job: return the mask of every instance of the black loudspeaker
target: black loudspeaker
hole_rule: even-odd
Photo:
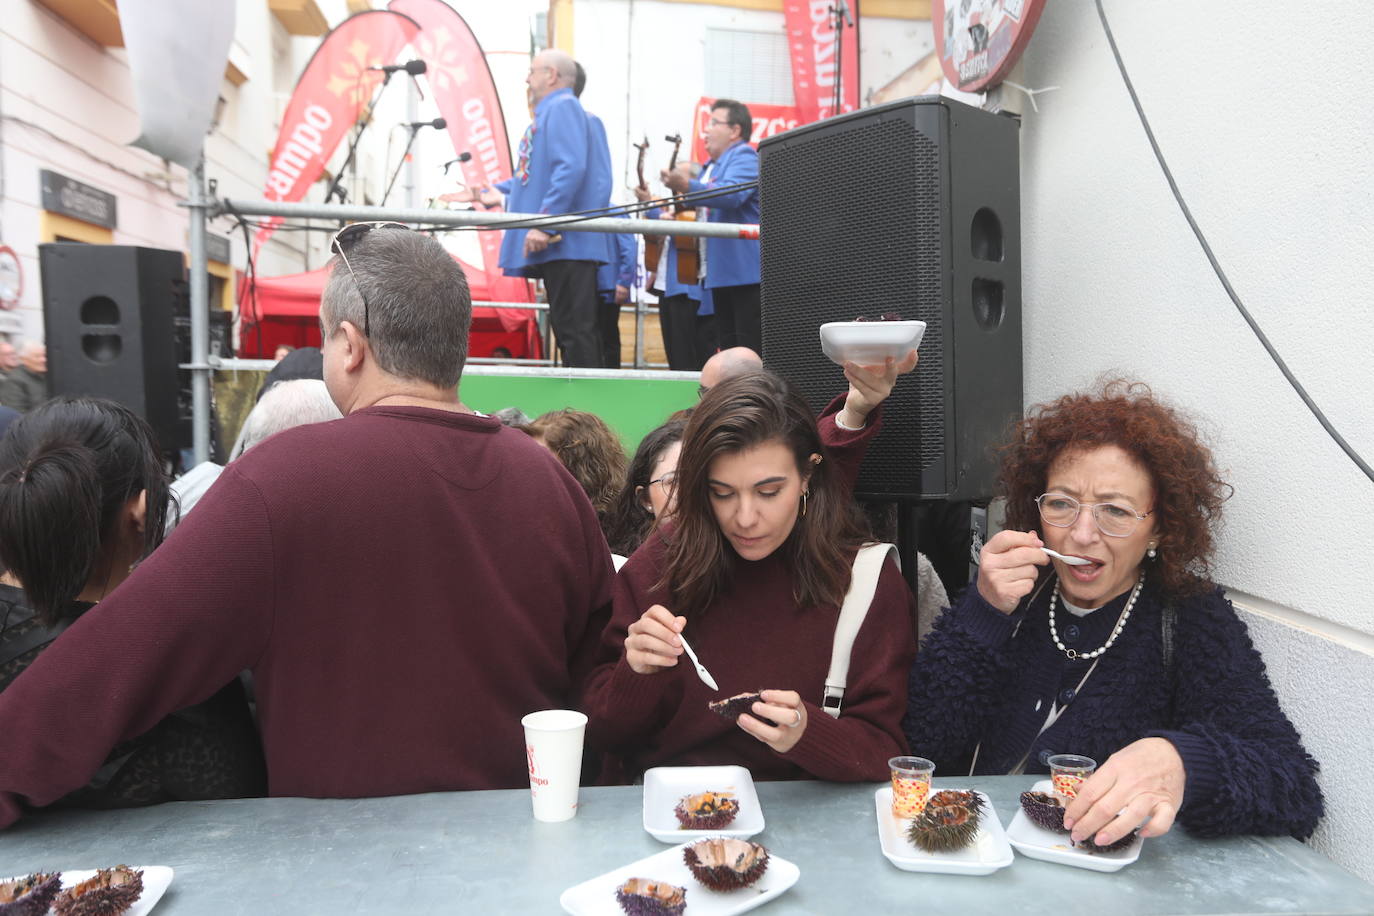
[[[178,403],[183,380],[179,378],[174,316],[186,298],[187,284],[183,253],[175,251],[126,246],[50,243],[39,246],[50,389],[54,395],[90,395],[108,398],[128,406],[151,424],[164,448],[173,449],[189,445],[189,423]]]
[[[821,323],[892,314],[927,322],[917,372],[901,379],[884,409],[884,428],[865,459],[856,492],[869,499],[908,501],[940,498],[974,500],[991,496],[997,461],[991,451],[1022,410],[1021,308],[1018,121],[936,96],[903,100],[808,125],[764,140],[760,145],[762,297],[765,364],[797,385],[817,411],[847,386],[841,371],[821,354],[818,332]]]

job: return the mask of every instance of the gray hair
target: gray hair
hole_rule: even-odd
[[[229,456],[231,462],[262,441],[279,432],[296,426],[342,418],[342,414],[333,402],[323,381],[312,379],[297,379],[278,382],[268,389],[249,414]]]
[[[349,270],[337,255],[333,260],[333,268],[322,298],[321,321],[325,338],[331,337],[345,320],[361,331],[368,325],[368,341],[380,369],[395,377],[425,382],[441,388],[456,388],[467,357],[471,314],[471,300],[466,278],[459,264],[437,241],[419,232],[382,228],[368,232],[348,249]],[[362,294],[366,296],[367,316],[365,323]]]
[[[510,406],[495,411],[491,416],[497,419],[504,425],[509,427],[520,428],[530,424],[531,418],[518,407]]]
[[[570,55],[559,49],[553,48],[542,51],[548,66],[553,67],[559,76],[561,83],[570,88],[577,84],[577,63]]]

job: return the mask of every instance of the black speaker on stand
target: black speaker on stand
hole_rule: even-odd
[[[915,518],[921,503],[942,500],[975,505],[990,499],[997,465],[992,449],[1022,410],[1021,306],[1018,121],[935,95],[902,100],[808,125],[764,140],[760,145],[762,299],[765,364],[797,385],[817,411],[846,385],[841,371],[821,354],[818,333],[821,323],[892,314],[927,322],[917,372],[901,379],[884,408],[884,428],[865,459],[856,494],[864,500],[899,503],[899,544],[909,579],[915,572]]]

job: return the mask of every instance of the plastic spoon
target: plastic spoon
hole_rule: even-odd
[[[1092,561],[1079,557],[1067,556],[1045,547],[1040,548],[1049,556],[1060,560],[1068,565],[1077,566],[1091,565]]]
[[[697,673],[702,682],[715,691],[719,691],[719,687],[709,672],[699,661],[695,653],[686,640],[679,635],[679,639],[684,649],[695,667]]]

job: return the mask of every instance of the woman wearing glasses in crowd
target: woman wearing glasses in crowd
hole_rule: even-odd
[[[1222,503],[1231,494],[1192,425],[1142,386],[1117,381],[1095,394],[1069,395],[1030,411],[1004,452],[999,486],[1007,501],[1006,527],[983,546],[977,582],[939,619],[912,671],[909,709],[904,727],[914,753],[933,759],[943,774],[1046,773],[1048,756],[1061,752],[1089,756],[1101,764],[1064,813],[1074,839],[1110,843],[1149,819],[1141,834],[1158,837],[1177,820],[1197,835],[1312,833],[1323,809],[1314,762],[1281,709],[1245,627],[1220,589],[1207,579]],[[1079,566],[1049,557],[1042,547],[1088,562]]]
[[[676,510],[630,559],[615,580],[613,612],[585,698],[590,740],[623,762],[622,779],[659,765],[741,764],[757,779],[806,778],[865,780],[885,777],[887,758],[904,750],[900,726],[907,673],[915,648],[912,627],[914,598],[891,559],[885,562],[867,615],[855,641],[842,714],[834,719],[819,709],[838,616],[864,530],[852,497],[852,476],[832,459],[825,440],[846,436],[866,443],[878,430],[872,415],[861,432],[847,434],[824,414],[825,437],[807,403],[784,381],[768,372],[730,378],[708,391],[687,422],[676,470]],[[765,688],[736,723],[711,712],[709,702]],[[680,637],[687,638],[720,687],[712,691],[685,658]],[[884,398],[899,367],[886,367]]]

